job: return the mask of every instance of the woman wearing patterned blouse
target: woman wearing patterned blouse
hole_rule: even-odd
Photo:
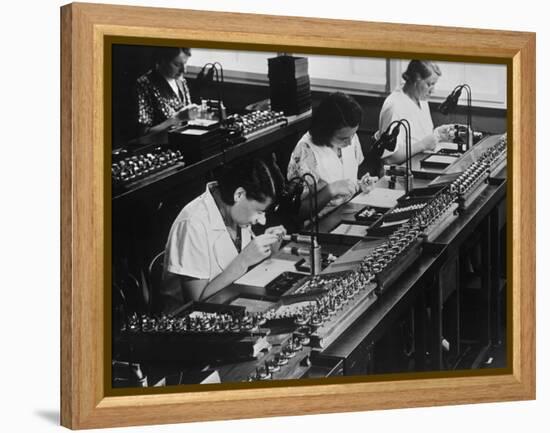
[[[176,125],[189,118],[196,109],[196,105],[191,103],[190,93],[185,79],[183,75],[186,69],[186,64],[191,54],[190,48],[158,47],[155,51],[155,67],[137,79],[136,85],[138,116],[138,131],[139,135],[166,131],[170,127]]]
[[[351,198],[361,188],[358,179],[358,168],[364,159],[360,143],[356,134],[362,118],[362,110],[360,106],[353,98],[340,92],[336,92],[329,95],[322,101],[314,112],[310,129],[300,140],[293,151],[288,165],[287,176],[289,180],[295,177],[310,173],[316,178],[318,191],[317,196],[320,213],[322,215]],[[309,214],[309,200],[303,198],[300,213],[303,218]]]

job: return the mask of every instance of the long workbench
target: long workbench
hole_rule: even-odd
[[[361,375],[379,372],[372,367],[377,343],[387,335],[398,320],[410,314],[413,332],[410,357],[414,360],[413,371],[433,371],[462,368],[479,368],[492,345],[504,343],[501,329],[505,307],[505,273],[503,267],[505,252],[502,233],[506,222],[506,166],[489,177],[477,196],[430,242],[423,242],[421,255],[410,265],[401,271],[391,286],[373,297],[365,297],[365,307],[350,321],[325,345],[298,348],[295,358],[267,379],[291,379],[340,375]],[[274,329],[267,337],[269,344],[255,358],[241,361],[203,363],[199,369],[216,371],[220,382],[246,381],[260,369],[277,359],[278,354],[292,341],[294,329],[287,324],[280,329]],[[324,217],[319,224],[319,240],[324,252],[342,258],[350,251],[381,242],[380,238],[360,237],[330,234],[342,222],[351,222],[363,205],[347,203]],[[472,312],[461,311],[461,291],[466,289],[471,282],[463,271],[468,254],[463,253],[476,248],[480,251],[481,270],[471,278],[478,284],[473,293],[477,302],[475,309],[475,318],[480,333],[473,344],[464,343],[470,336],[464,337],[462,320]],[[241,296],[276,304],[277,300],[266,288],[243,284],[233,284],[208,299],[209,303],[227,305]],[[340,263],[338,258],[324,272],[358,269],[359,262]],[[416,180],[415,187],[425,187],[429,182],[424,178]],[[275,258],[290,259],[282,254]],[[472,151],[463,158],[472,158]],[[461,346],[468,345],[468,350],[462,350]]]

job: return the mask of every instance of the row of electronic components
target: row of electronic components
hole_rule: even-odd
[[[374,250],[361,261],[360,272],[370,278],[382,271],[399,256],[408,250],[411,245],[417,240],[421,233],[419,222],[409,222],[404,224],[389,236],[388,240]]]
[[[416,203],[408,205],[400,206],[394,208],[389,211],[388,214],[397,214],[415,211],[419,210],[425,207],[428,204],[425,202],[421,203]]]
[[[183,161],[183,155],[179,150],[175,151],[171,150],[158,151],[136,156],[127,157],[117,162],[112,164],[112,176],[113,182],[130,182],[164,169],[174,165]]]
[[[450,185],[449,190],[451,193],[455,193],[459,195],[467,193],[473,186],[478,184],[488,176],[488,164],[481,162],[475,162],[469,166],[467,170],[466,170]]]
[[[220,313],[214,313],[194,312],[193,315],[188,315],[181,317],[173,317],[165,315],[158,317],[151,316],[144,314],[139,316],[135,313],[129,317],[123,329],[131,332],[154,333],[233,333],[252,332],[257,331],[259,327],[265,324],[265,318],[260,314],[246,314],[238,316]]]
[[[416,213],[405,223],[390,235],[387,241],[375,249],[367,256],[363,260],[361,264],[360,270],[368,276],[377,274],[386,268],[397,258],[406,252],[416,241],[423,233],[426,228],[438,220],[441,216],[445,214],[455,200],[454,196],[445,190],[444,190],[428,203],[419,204]]]
[[[295,323],[300,326],[304,323],[312,329],[312,335],[323,338],[326,332],[332,330],[337,322],[344,318],[356,307],[358,302],[374,295],[373,285],[371,283],[374,276],[368,276],[357,271],[355,271],[342,278],[340,283],[334,288],[330,290],[322,297],[314,310],[305,314],[299,315],[295,318]]]
[[[346,276],[332,277],[316,276],[306,282],[295,293],[305,293],[313,291],[320,291],[324,293],[310,302],[305,303],[280,307],[276,310],[270,311],[265,315],[268,320],[292,318],[297,325],[301,326],[308,325],[314,330],[328,321],[335,315],[341,311],[345,310],[346,306],[353,305],[353,301],[358,294],[367,287],[370,280],[363,274],[359,272],[350,272]]]
[[[438,221],[441,216],[445,214],[456,200],[455,196],[446,189],[440,193],[408,221],[411,221],[417,223],[421,230],[423,231],[429,226]]]
[[[490,173],[493,163],[498,160],[506,152],[507,142],[506,135],[504,135],[497,143],[489,148],[474,162],[450,185],[449,190],[452,194],[462,195],[466,193],[481,181],[487,178]]]
[[[287,122],[283,112],[277,112],[269,110],[265,110],[263,111],[256,111],[243,115],[236,114],[229,116],[226,122],[234,128],[238,129],[245,136],[252,133],[280,123]]]

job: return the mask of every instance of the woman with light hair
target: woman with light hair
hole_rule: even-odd
[[[385,100],[379,118],[379,130],[375,137],[378,138],[380,134],[384,132],[393,121],[405,119],[410,123],[411,133],[412,155],[428,150],[433,150],[438,143],[452,141],[454,129],[453,125],[443,125],[434,129],[433,123],[428,103],[430,97],[441,74],[439,66],[434,62],[423,60],[411,60],[406,70],[402,75],[404,82],[403,86],[393,91]],[[396,146],[393,151],[386,150],[382,156],[387,163],[400,164],[406,160],[405,132],[401,132],[398,137]]]

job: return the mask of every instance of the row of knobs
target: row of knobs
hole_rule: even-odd
[[[139,178],[143,177],[171,166],[183,161],[183,156],[180,151],[168,150],[128,157],[122,160],[112,164],[112,179],[116,182],[130,182]]]

